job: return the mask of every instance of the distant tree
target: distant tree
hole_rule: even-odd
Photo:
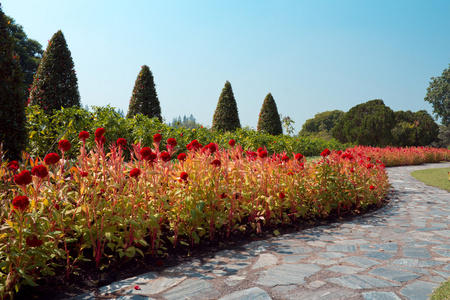
[[[425,100],[431,103],[433,107],[433,113],[437,116],[442,118],[442,124],[446,126],[450,126],[450,64],[448,68],[444,70],[441,76],[437,77],[432,77],[429,87],[427,88],[427,92]]]
[[[311,137],[316,137],[325,139],[329,141],[332,137],[331,131],[337,123],[340,118],[344,115],[344,112],[340,110],[335,110],[331,111],[327,111],[315,114],[314,118],[308,119],[302,126],[302,128],[299,133],[300,136]]]
[[[450,149],[450,126],[439,125],[439,133],[437,141],[433,142],[432,145],[434,147],[442,148],[446,148]]]
[[[226,81],[225,85],[220,95],[219,99],[214,115],[213,114],[212,130],[225,131],[234,131],[238,128],[241,128],[238,112],[237,106],[232,89],[230,82]]]
[[[428,113],[427,111],[421,110],[417,112],[413,112],[408,110],[409,111],[399,111],[395,112],[395,120],[396,124],[392,130],[393,138],[393,144],[400,147],[411,146],[424,146],[429,145],[433,142],[437,141],[439,133],[439,126]]]
[[[119,108],[117,108],[116,111],[120,116],[120,117],[124,118],[125,116],[125,114],[123,110]]]
[[[23,94],[23,75],[21,69],[18,55],[14,51],[14,43],[8,23],[9,22],[0,5],[0,98],[0,142],[3,143],[3,150],[7,151],[5,156],[9,159],[18,159],[22,150],[24,150],[26,142],[25,115],[25,104]]]
[[[198,128],[196,127],[202,126],[196,122],[196,120],[192,114],[188,117],[185,114],[182,119],[181,116],[180,116],[173,118],[173,119],[172,123],[167,124],[172,127],[181,127],[191,129]]]
[[[395,124],[395,117],[394,113],[390,108],[386,106],[382,100],[376,99],[355,106],[342,116],[332,130],[333,137],[344,143],[349,142],[361,145],[374,146],[384,146],[389,145],[392,141],[392,135],[391,131]]]
[[[275,101],[270,92],[265,98],[260,112],[258,121],[257,130],[259,132],[264,132],[268,133],[272,135],[278,135],[283,133],[282,125]]]
[[[136,79],[132,94],[129,105],[127,116],[128,118],[132,118],[137,114],[142,114],[150,118],[157,117],[161,123],[162,120],[160,102],[159,102],[155,86],[153,75],[148,66],[143,65]]]
[[[9,27],[13,36],[14,44],[14,51],[19,55],[21,68],[24,75],[24,86],[23,88],[25,92],[29,89],[33,82],[33,77],[37,70],[39,66],[42,56],[44,52],[41,44],[37,41],[33,39],[28,38],[21,25],[15,23],[15,20],[7,16],[6,17],[9,22]],[[28,98],[28,93],[24,93],[24,97]]]
[[[60,30],[53,35],[44,54],[34,79],[30,94],[29,105],[39,105],[48,115],[55,110],[59,110],[63,107],[81,107],[80,98],[76,74],[73,61],[65,39],[63,34]]]

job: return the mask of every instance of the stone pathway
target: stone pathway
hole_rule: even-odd
[[[450,167],[449,163],[391,168],[387,170],[394,190],[390,204],[378,211],[365,215],[346,223],[335,223],[244,245],[241,251],[226,250],[216,253],[215,258],[205,262],[195,261],[168,269],[160,273],[152,272],[111,284],[91,293],[78,296],[71,300],[92,299],[118,299],[122,300],[165,299],[171,300],[186,299],[254,300],[287,299],[363,299],[367,300],[424,299],[442,282],[450,277],[450,193],[423,184],[409,175],[410,171],[431,168]]]

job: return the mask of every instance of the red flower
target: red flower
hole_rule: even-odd
[[[87,177],[88,176],[88,172],[84,171],[81,171],[80,173],[81,177]]]
[[[138,177],[141,173],[141,170],[139,168],[135,168],[131,170],[130,173],[130,177],[134,178]]]
[[[147,147],[145,147],[141,149],[140,152],[142,159],[148,159],[150,155],[152,152],[151,148]]]
[[[46,167],[43,165],[38,165],[34,167],[33,166],[31,173],[36,176],[40,178],[44,178],[48,175],[48,171]]]
[[[324,149],[322,153],[321,152],[321,156],[325,157],[331,154],[330,150],[328,149]]]
[[[165,162],[166,162],[170,161],[171,157],[169,153],[165,151],[163,152],[161,152],[160,155],[161,159]]]
[[[79,138],[84,141],[88,138],[90,137],[90,136],[89,132],[85,131],[81,131],[79,134]]]
[[[303,159],[303,155],[299,153],[295,154],[294,158],[298,161],[299,161]]]
[[[186,153],[180,153],[177,158],[178,158],[179,161],[183,161],[186,160]]]
[[[268,154],[267,151],[263,150],[259,152],[258,151],[258,155],[260,158],[264,158],[267,157]]]
[[[175,138],[170,138],[167,140],[167,144],[173,147],[175,147],[177,144],[177,142]]]
[[[96,139],[100,139],[103,135],[105,133],[105,129],[103,128],[97,128],[95,132],[95,135]]]
[[[222,193],[220,196],[221,199],[223,199],[227,197],[227,194],[226,193]]]
[[[216,159],[214,160],[210,163],[216,167],[220,167],[221,165],[221,164],[220,160]]]
[[[185,180],[187,180],[188,176],[188,173],[184,172],[183,171],[180,175],[180,179]]]
[[[119,146],[125,147],[127,144],[127,142],[125,138],[118,138],[117,143],[118,147]]]
[[[229,145],[232,147],[235,146],[235,140],[234,139],[230,139],[229,141]]]
[[[281,192],[279,194],[279,198],[282,199],[286,198],[285,197],[285,193]]]
[[[158,133],[154,135],[153,138],[154,142],[156,143],[160,143],[160,142],[162,138],[161,134]]]
[[[151,162],[154,162],[156,160],[157,156],[157,154],[153,152],[151,153],[150,154],[147,159]]]
[[[288,172],[287,175],[293,175],[293,172]]]
[[[369,169],[373,167],[373,165],[369,163],[369,164],[366,165],[366,168]]]
[[[34,236],[28,237],[26,239],[26,244],[30,247],[38,247],[42,245],[43,243],[43,241],[39,239],[38,239],[36,235],[32,235]]]
[[[17,171],[19,168],[19,163],[16,161],[12,161],[8,163],[7,167],[11,170],[13,171]]]
[[[26,209],[29,204],[29,200],[27,196],[18,196],[14,198],[12,202],[14,209],[16,209],[22,211]]]
[[[207,146],[209,149],[210,153],[213,153],[217,151],[217,147],[216,144],[212,143],[211,143]]]
[[[60,159],[59,155],[56,153],[50,153],[46,155],[44,159],[45,164],[49,165],[58,163]]]
[[[69,151],[71,147],[71,145],[69,141],[65,139],[64,140],[60,140],[59,143],[58,147],[60,150],[66,152],[64,151]]]
[[[26,185],[30,183],[31,183],[32,179],[30,172],[28,170],[24,170],[18,174],[14,175],[14,180],[16,184],[21,185]]]
[[[136,286],[134,286],[135,291],[136,290],[140,290],[140,288],[137,284]]]
[[[286,162],[289,161],[289,157],[286,155],[285,154],[282,158],[282,161]]]
[[[374,190],[372,189],[376,188],[372,185],[370,185],[369,189],[370,187],[370,190]]]
[[[257,150],[258,153],[265,150],[264,149],[263,147],[259,147]]]

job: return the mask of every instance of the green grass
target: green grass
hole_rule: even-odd
[[[450,192],[450,183],[449,176],[450,168],[438,168],[436,169],[432,169],[420,170],[411,172],[411,175],[415,178],[423,182],[428,185],[440,188],[441,189],[446,190]]]
[[[415,171],[411,172],[412,176],[428,185],[437,187],[444,190],[450,191],[450,185],[449,174],[450,168],[439,168],[435,169],[431,169]],[[449,280],[441,284],[433,293],[430,298],[430,300],[446,300],[450,299],[450,278]]]
[[[431,294],[430,300],[446,300],[450,299],[450,280],[443,283],[436,289],[432,295]]]

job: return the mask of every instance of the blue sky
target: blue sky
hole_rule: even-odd
[[[171,1],[132,0],[128,1],[79,0],[75,1],[47,0],[2,0],[3,11],[23,27],[28,36],[40,42],[45,50],[52,35],[61,29],[65,36],[75,64],[82,104],[102,106],[109,104],[127,111],[134,83],[142,65],[148,65],[153,73],[163,115],[167,122],[180,115],[193,115],[199,123],[210,126],[220,93],[227,79],[231,83],[237,103],[241,125],[256,128],[259,114],[265,96],[270,92],[276,101],[279,113],[295,121],[295,128],[298,132],[305,121],[320,112],[337,109],[345,111],[358,104],[374,99],[381,99],[394,110],[426,110],[432,112],[432,106],[423,100],[431,77],[440,75],[450,64],[450,40],[447,33],[450,28],[450,1],[416,0],[395,1],[334,0],[324,1],[285,0]]]

